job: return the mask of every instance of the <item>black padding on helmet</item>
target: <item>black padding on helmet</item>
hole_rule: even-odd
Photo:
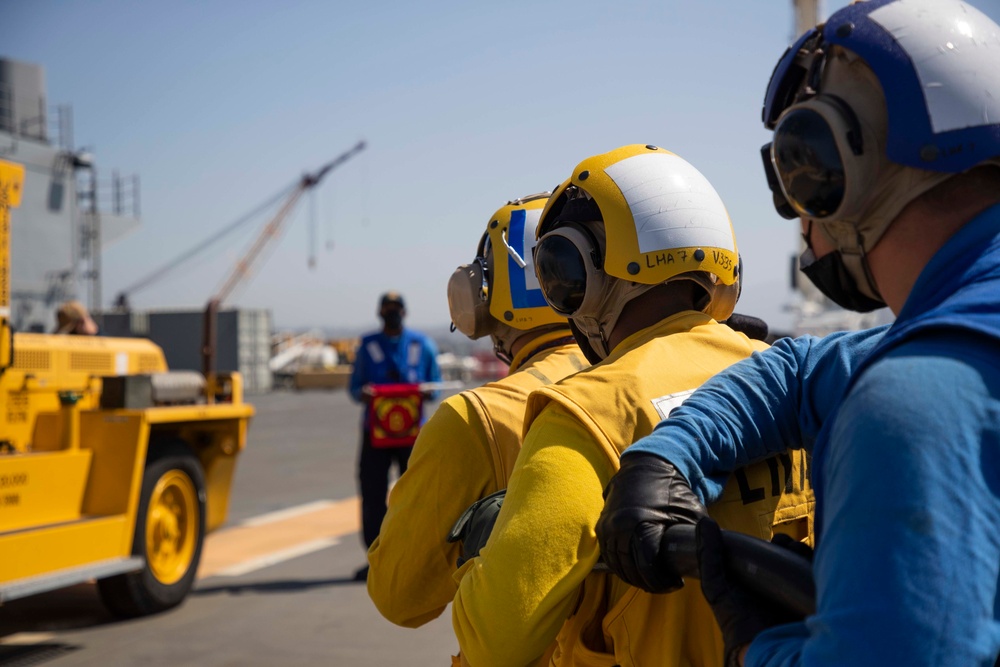
[[[600,210],[595,201],[587,197],[578,197],[569,200],[565,203],[555,219],[554,224],[577,222],[604,221]]]

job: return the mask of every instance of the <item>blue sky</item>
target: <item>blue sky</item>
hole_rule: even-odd
[[[249,210],[298,177],[365,138],[370,148],[330,176],[316,195],[320,248],[316,270],[307,267],[309,205],[303,205],[266,262],[230,303],[272,309],[278,326],[357,327],[375,323],[376,297],[391,288],[407,296],[411,325],[447,324],[446,282],[455,266],[468,261],[490,215],[508,199],[556,186],[585,157],[629,143],[654,143],[677,152],[707,175],[728,205],[747,270],[740,311],[763,315],[776,327],[787,323],[789,258],[797,247],[796,225],[775,215],[759,162],[759,147],[769,139],[759,121],[761,98],[774,64],[792,37],[791,0],[504,2],[168,2],[0,0],[0,54],[45,66],[50,103],[73,104],[77,145],[93,147],[100,167],[141,174],[143,226],[104,253],[105,298]],[[251,229],[188,268],[132,297],[137,307],[202,306],[254,237]],[[984,1],[978,5],[996,19],[1000,10]],[[826,14],[847,3],[826,0]]]

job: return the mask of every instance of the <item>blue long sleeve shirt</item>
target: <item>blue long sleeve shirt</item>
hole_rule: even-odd
[[[624,457],[636,452],[652,453],[672,462],[685,477],[703,502],[710,503],[719,499],[730,472],[785,450],[803,447],[810,451],[823,425],[839,403],[854,371],[882,338],[889,326],[867,330],[837,333],[823,338],[811,336],[781,339],[764,352],[757,352],[707,381],[648,436],[638,441],[625,452]]]
[[[362,337],[356,356],[349,384],[349,392],[355,401],[363,401],[362,388],[366,385],[433,382],[438,382],[442,379],[437,361],[437,350],[433,341],[427,336],[417,331],[405,329],[397,336],[389,336],[382,332],[371,333]],[[437,392],[430,392],[430,398],[436,398]]]
[[[845,387],[832,388],[813,451],[813,479],[817,496],[818,544],[814,566],[817,588],[817,613],[800,623],[776,627],[757,636],[745,658],[748,666],[839,665],[994,665],[1000,650],[1000,307],[1000,205],[985,212],[956,233],[925,267],[898,318],[858,365]],[[706,447],[692,449],[683,466],[703,476],[702,494],[711,500],[714,480],[735,462],[752,460],[781,445],[763,445],[762,439],[748,438],[748,445],[709,454]],[[766,424],[770,417],[789,420],[784,426],[762,426],[773,434],[788,434],[794,413],[776,408],[743,415]],[[644,448],[674,461],[674,449],[643,442]]]

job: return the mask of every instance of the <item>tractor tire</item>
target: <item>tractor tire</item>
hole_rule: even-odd
[[[144,558],[144,567],[140,570],[97,581],[100,597],[107,608],[116,616],[127,618],[149,615],[169,609],[181,603],[192,588],[200,560],[205,534],[206,502],[204,474],[200,463],[191,448],[182,441],[151,443],[144,473],[134,532],[132,554]]]

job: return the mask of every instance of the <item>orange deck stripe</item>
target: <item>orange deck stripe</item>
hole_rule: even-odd
[[[218,531],[207,536],[198,574],[199,578],[209,577],[235,565],[322,538],[337,538],[360,531],[360,507],[358,498],[354,497],[299,515],[256,526],[238,526]]]

